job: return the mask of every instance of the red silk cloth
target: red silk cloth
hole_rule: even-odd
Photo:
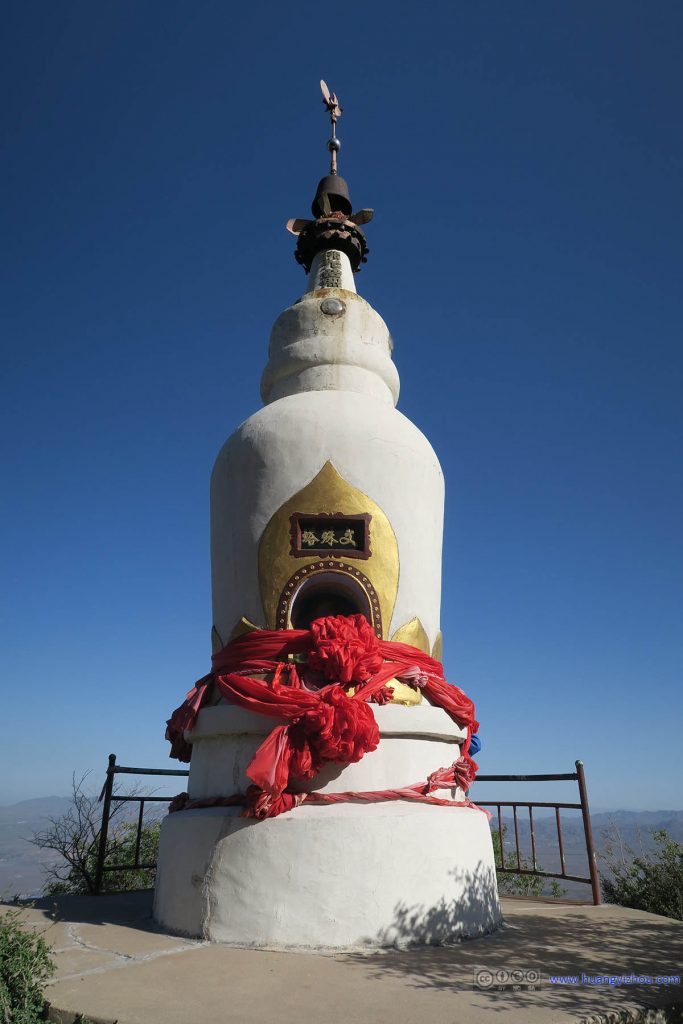
[[[478,728],[473,702],[457,687],[444,681],[442,664],[411,645],[379,640],[363,615],[325,617],[312,622],[310,630],[255,630],[232,641],[212,658],[212,672],[199,680],[167,722],[166,738],[171,742],[171,756],[189,762],[192,749],[183,734],[192,730],[200,709],[210,697],[211,687],[228,702],[265,716],[283,720],[260,745],[246,771],[253,784],[244,795],[199,801],[177,798],[172,807],[244,804],[243,816],[271,817],[303,802],[331,803],[346,800],[410,799],[439,804],[471,805],[469,801],[454,802],[431,796],[432,790],[459,785],[466,789],[474,778],[477,766],[468,753],[470,737]],[[288,790],[290,780],[312,779],[326,763],[346,764],[356,762],[379,745],[379,728],[368,702],[385,703],[391,699],[390,679],[399,678],[422,689],[429,703],[441,708],[468,733],[463,751],[453,766],[439,769],[426,781],[404,789],[367,793],[293,793]],[[294,654],[308,654],[306,666],[282,660]],[[268,681],[255,678],[254,673],[272,676]],[[345,691],[353,685],[352,695]]]

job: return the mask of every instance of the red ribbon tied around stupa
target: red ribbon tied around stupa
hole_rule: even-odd
[[[302,802],[330,803],[345,799],[410,799],[442,804],[471,805],[469,801],[449,801],[430,795],[436,788],[467,787],[476,774],[476,765],[467,753],[472,732],[477,730],[473,703],[459,688],[445,682],[441,663],[408,644],[379,640],[363,615],[325,617],[312,622],[310,630],[256,630],[235,639],[212,658],[213,671],[199,681],[167,722],[166,738],[171,742],[171,756],[189,762],[192,748],[185,738],[213,689],[228,702],[259,714],[281,719],[284,723],[272,730],[256,752],[246,771],[253,784],[244,795],[196,801],[176,797],[172,808],[244,803],[244,816],[267,817],[279,814]],[[291,781],[313,779],[325,763],[347,764],[356,762],[379,745],[379,727],[368,702],[383,703],[390,699],[393,677],[420,688],[431,703],[442,708],[459,726],[467,728],[467,738],[456,764],[433,773],[427,781],[404,789],[362,794],[294,793],[288,790]],[[306,665],[281,660],[295,654],[308,654]],[[266,679],[257,679],[252,673],[266,675]],[[344,689],[353,686],[351,695]]]

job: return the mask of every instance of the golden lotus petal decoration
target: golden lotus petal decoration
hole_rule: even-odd
[[[211,628],[211,647],[212,655],[219,653],[225,645],[215,625]]]
[[[230,641],[248,633],[260,629],[261,627],[255,624],[243,616],[234,624],[229,637]]]
[[[391,637],[392,641],[408,644],[417,648],[427,654],[430,654],[430,647],[428,635],[424,627],[419,618],[415,617],[397,629]]]
[[[435,659],[441,662],[443,661],[443,634],[439,629],[432,649],[431,656]]]

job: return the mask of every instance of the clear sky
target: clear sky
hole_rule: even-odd
[[[326,123],[317,83],[323,76],[342,98],[341,165],[356,205],[376,208],[368,233],[371,255],[357,285],[391,327],[403,390],[399,407],[430,437],[444,468],[447,490],[442,623],[447,674],[475,699],[482,724],[482,772],[566,771],[582,756],[594,808],[681,808],[682,387],[681,318],[682,6],[675,2],[487,2],[292,4],[131,0],[55,3],[22,0],[4,5],[2,41],[2,409],[2,802],[68,790],[72,771],[103,770],[110,750],[123,762],[168,767],[163,721],[210,662],[208,483],[212,462],[225,437],[259,405],[258,385],[273,320],[304,288],[284,221],[307,214],[315,185],[326,169]]]

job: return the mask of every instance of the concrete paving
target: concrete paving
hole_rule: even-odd
[[[25,912],[25,927],[40,929],[53,948],[58,971],[45,993],[51,1004],[50,1019],[58,1024],[71,1024],[82,1015],[94,1024],[180,1024],[231,1022],[249,1024],[302,1024],[321,1018],[327,1024],[470,1024],[564,1024],[570,1022],[646,1021],[652,1024],[683,1021],[683,990],[680,984],[553,984],[553,975],[680,975],[683,965],[683,923],[610,905],[601,907],[503,899],[505,923],[494,935],[452,946],[330,955],[238,949],[170,936],[157,931],[151,919],[151,893],[135,893],[92,897],[60,897],[55,901],[40,901]]]

